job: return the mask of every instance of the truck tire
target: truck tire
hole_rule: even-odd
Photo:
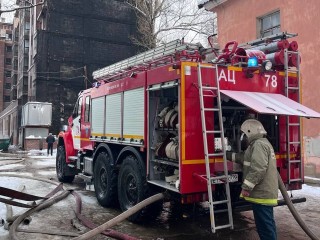
[[[128,155],[124,160],[121,166],[118,179],[118,197],[121,210],[125,211],[132,207],[143,200],[147,197],[148,186],[147,186],[145,169],[142,162],[132,155]],[[131,216],[127,219],[133,222],[139,222],[143,220],[146,215],[147,209],[143,209]]]
[[[66,183],[70,183],[74,180],[75,176],[76,175],[67,175],[68,169],[69,168],[67,164],[66,163],[66,157],[65,150],[64,146],[59,146],[57,150],[56,161],[56,169],[57,177],[60,182]]]
[[[117,174],[113,168],[111,164],[110,156],[105,152],[101,152],[98,156],[94,167],[94,185],[96,197],[101,206],[107,207],[116,205],[117,201]]]

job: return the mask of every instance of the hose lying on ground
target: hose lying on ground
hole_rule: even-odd
[[[81,199],[79,194],[74,191],[73,190],[72,194],[75,198],[76,202],[76,207],[75,214],[78,219],[84,226],[90,229],[93,229],[99,226],[90,221],[85,216],[81,215],[82,208],[82,204]],[[101,234],[117,239],[126,240],[139,240],[136,238],[128,235],[111,229],[104,230],[106,231],[101,232]]]
[[[91,239],[95,236],[108,229],[129,217],[130,216],[134,214],[143,208],[155,202],[165,198],[165,194],[163,193],[159,193],[157,194],[152,196],[140,202],[131,208],[105,223],[90,231],[78,237],[72,239],[77,240],[84,240]]]
[[[60,190],[62,189],[62,184],[51,180],[40,178],[28,176],[24,176],[16,174],[6,174],[0,173],[0,177],[13,177],[22,178],[40,181],[45,182],[56,185],[58,186],[51,192],[45,197],[49,198],[51,197],[55,194]],[[32,210],[36,208],[32,208],[24,214],[20,216],[13,216],[14,220],[15,218],[15,223],[20,222],[16,225],[14,225],[14,230],[11,226],[9,233],[13,239],[17,240],[16,231],[20,231],[21,230],[17,228],[19,224],[31,214],[34,212],[30,210]],[[25,232],[30,232],[46,234],[53,235],[58,235],[74,237],[80,235],[77,233],[73,234],[73,233],[51,230],[41,231],[33,229],[34,230],[22,230]],[[109,229],[105,231],[102,234],[118,239],[130,240],[134,240],[135,238],[125,234],[119,232],[114,230]],[[75,197],[78,196],[77,209],[77,213],[79,209],[79,214],[77,214],[77,217],[80,217],[86,224],[88,228],[92,227],[93,228],[96,226],[80,214],[81,210],[81,199],[79,195],[78,195],[73,191]],[[42,204],[41,204],[37,206],[38,211],[42,210],[44,208],[38,209]],[[53,202],[51,205],[44,206],[47,207],[52,206]],[[61,200],[63,199],[62,197]]]
[[[25,218],[33,213],[41,210],[48,207],[61,200],[67,197],[70,193],[69,191],[63,191],[63,192],[56,196],[46,200],[37,206],[37,207],[30,209],[18,217],[12,224],[9,231],[9,235],[10,235],[12,240],[18,240],[18,238],[16,234],[16,231],[19,225]]]
[[[309,229],[305,223],[301,218],[293,205],[293,204],[291,201],[284,184],[278,172],[278,180],[279,188],[288,207],[293,216],[297,222],[307,235],[313,240],[319,240],[319,238],[315,236],[313,232]]]

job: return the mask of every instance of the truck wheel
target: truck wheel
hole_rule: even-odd
[[[117,175],[115,171],[111,165],[111,160],[109,155],[105,152],[101,152],[98,156],[94,167],[94,185],[96,197],[101,206],[108,207],[116,204],[117,190]]]
[[[122,211],[125,211],[132,207],[146,198],[147,194],[147,188],[148,190],[146,179],[146,174],[145,169],[141,161],[140,161],[134,156],[130,155],[125,158],[121,166],[118,179],[118,197],[120,205]],[[133,215],[131,215],[128,219],[133,222],[139,222],[144,219],[144,217],[146,214],[146,209],[142,209],[142,210]]]
[[[69,168],[66,163],[66,159],[65,150],[64,146],[59,146],[57,150],[56,161],[56,169],[57,177],[60,182],[66,183],[70,183],[74,180],[75,176],[76,175],[66,175],[67,171],[68,173],[68,168]]]

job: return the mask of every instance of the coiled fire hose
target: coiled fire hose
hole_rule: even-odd
[[[301,218],[294,206],[288,194],[284,184],[278,172],[278,182],[279,188],[284,199],[291,213],[297,222],[306,234],[313,240],[319,240],[319,238],[315,236],[313,232],[309,229],[305,223]]]

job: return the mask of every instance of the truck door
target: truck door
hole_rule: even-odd
[[[90,126],[91,128],[90,119],[90,114],[91,108],[90,99],[90,95],[89,97],[88,95],[83,97],[84,101],[83,110],[83,117],[81,120],[81,139],[81,149],[92,149],[92,145],[89,139],[91,134],[91,131]]]
[[[72,131],[72,135],[73,139],[74,149],[80,149],[80,138],[81,120],[81,113],[83,96],[79,97],[76,105],[72,116],[73,118]]]

